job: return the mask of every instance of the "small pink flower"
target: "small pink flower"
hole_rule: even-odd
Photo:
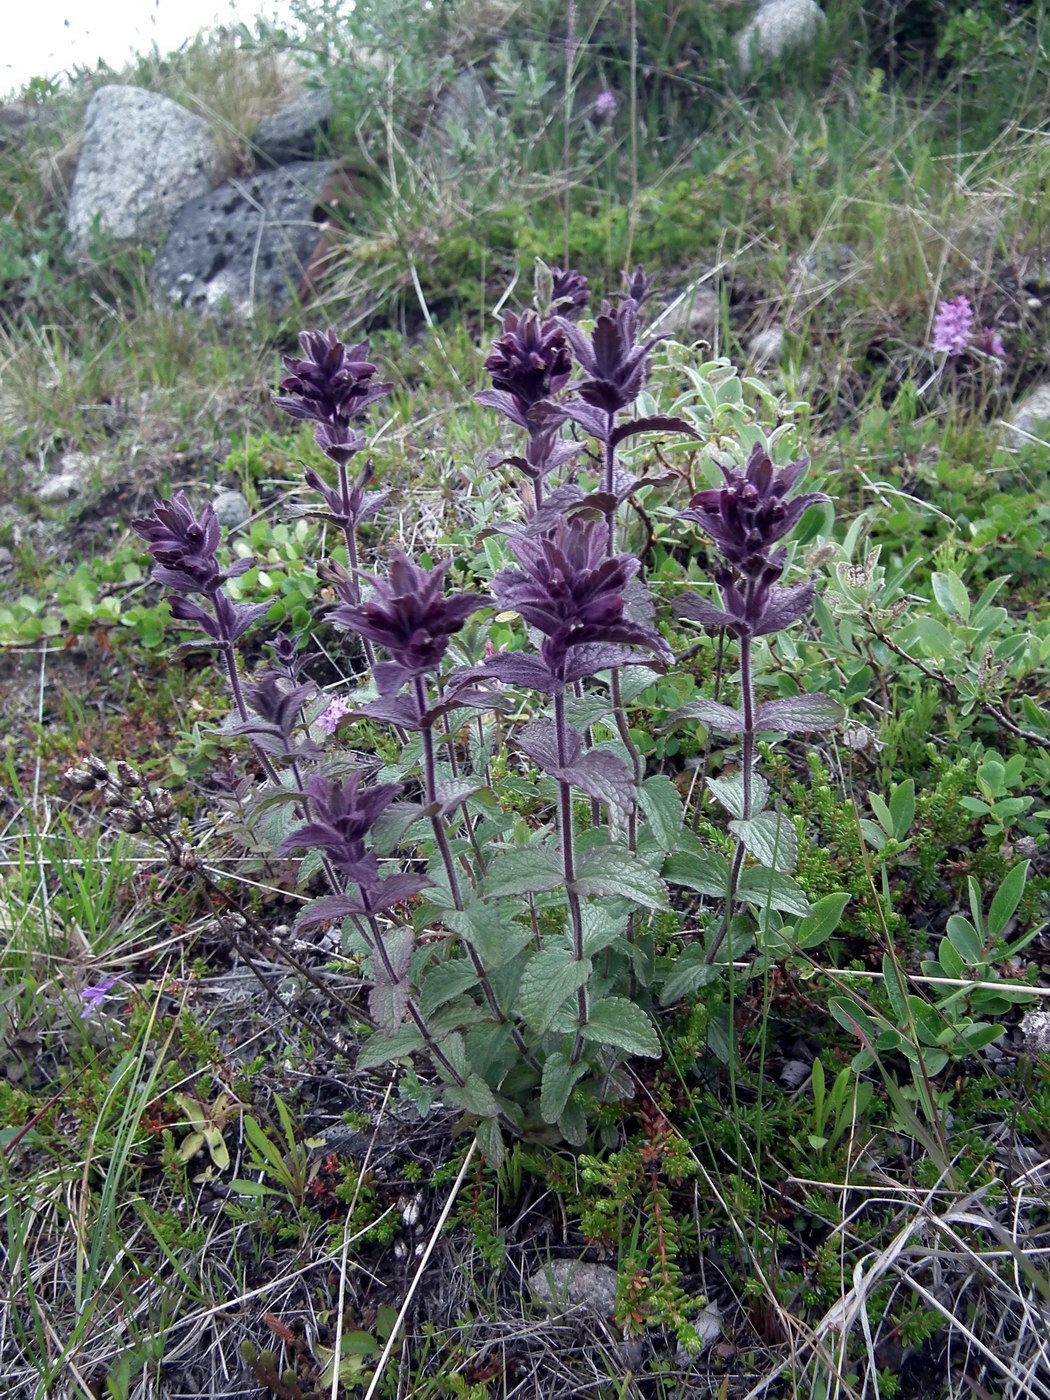
[[[961,295],[954,299],[940,302],[933,330],[933,349],[937,352],[953,355],[961,354],[968,348],[972,332],[973,310],[968,298]]]
[[[600,121],[610,121],[615,115],[618,108],[618,101],[616,95],[611,90],[605,89],[600,91],[594,100],[592,111],[595,118]]]
[[[984,355],[1001,359],[1006,355],[1002,340],[992,327],[985,327],[974,338],[974,348]]]
[[[80,1019],[84,1019],[101,1006],[106,996],[116,983],[124,979],[119,974],[103,978],[98,984],[88,986],[82,989],[79,996],[86,1004],[80,1015]]]
[[[334,734],[340,721],[352,708],[349,700],[344,697],[336,697],[319,716],[316,722],[323,732],[329,735]]]

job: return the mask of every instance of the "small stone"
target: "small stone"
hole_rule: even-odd
[[[811,1073],[811,1065],[804,1060],[794,1059],[789,1059],[783,1062],[779,1077],[781,1083],[789,1092],[798,1089],[804,1083]]]
[[[230,490],[219,494],[212,503],[217,522],[222,528],[233,529],[246,523],[250,515],[249,504],[241,492]]]
[[[315,159],[327,133],[332,113],[331,97],[325,90],[308,90],[299,95],[290,105],[260,123],[252,135],[251,144],[259,161],[278,165],[304,160],[309,161]]]
[[[606,1318],[610,1317],[615,1307],[617,1276],[615,1270],[607,1266],[575,1260],[554,1260],[530,1278],[529,1285],[535,1300],[559,1313],[579,1308]]]
[[[83,480],[79,473],[61,473],[47,477],[41,484],[37,493],[39,501],[44,504],[57,504],[73,499],[81,492]]]
[[[722,1319],[720,1311],[714,1304],[708,1304],[702,1312],[691,1321],[697,1339],[692,1343],[679,1341],[676,1351],[675,1360],[678,1366],[687,1367],[704,1353],[712,1343],[719,1340],[722,1334]]]
[[[1050,1010],[1034,1009],[1024,1013],[1020,1026],[1025,1051],[1030,1055],[1044,1055],[1050,1052]]]
[[[774,325],[758,332],[751,338],[748,349],[748,357],[752,365],[759,369],[773,362],[779,361],[783,349],[784,337],[783,327]]]
[[[0,546],[0,570],[5,570],[11,567],[13,562],[13,557],[11,552],[7,547]]]

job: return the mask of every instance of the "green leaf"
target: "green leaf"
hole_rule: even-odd
[[[588,902],[581,907],[584,952],[591,957],[625,937],[628,917],[626,911],[616,914],[598,902]],[[567,925],[567,933],[571,940],[571,920]]]
[[[560,852],[541,846],[508,848],[495,856],[483,882],[485,896],[492,898],[549,891],[563,885],[564,874]]]
[[[655,775],[645,780],[637,793],[639,803],[659,848],[666,853],[676,849],[684,820],[683,804],[677,789],[669,777],[662,775]]]
[[[1015,912],[1023,893],[1030,861],[1025,860],[1006,875],[993,898],[988,916],[988,930],[991,936],[999,937]]]
[[[946,933],[952,944],[965,964],[978,967],[983,961],[983,951],[982,940],[969,920],[960,915],[951,915],[946,923]]]
[[[908,779],[895,786],[890,801],[890,811],[892,818],[892,826],[889,832],[898,840],[903,840],[912,825],[915,813],[915,785],[913,779]]]
[[[499,1167],[504,1161],[506,1152],[499,1120],[494,1116],[482,1120],[476,1127],[476,1137],[479,1149],[488,1164],[493,1167]]]
[[[419,1008],[424,1020],[439,1008],[479,982],[477,971],[468,959],[453,959],[431,966],[427,971],[419,994]]]
[[[841,997],[831,997],[828,1004],[833,1016],[845,1029],[859,1038],[873,1048],[881,1030],[866,1013],[852,999]]]
[[[540,1112],[545,1122],[556,1123],[561,1116],[574,1086],[587,1070],[587,1064],[582,1061],[570,1065],[567,1055],[559,1050],[548,1055],[543,1067],[540,1100]]]
[[[933,572],[932,577],[932,585],[935,598],[942,611],[949,615],[956,615],[964,621],[969,619],[971,607],[969,596],[964,584],[957,574],[950,570],[943,572]]]
[[[914,629],[927,654],[936,659],[950,659],[955,651],[952,637],[943,624],[928,616],[920,616],[915,620]]]
[[[895,964],[887,953],[882,957],[882,967],[885,989],[893,1011],[899,1025],[905,1028],[910,1022],[906,989],[902,984],[901,977]]]
[[[730,829],[739,837],[748,853],[758,860],[768,869],[787,872],[794,868],[797,857],[797,839],[793,825],[785,814],[766,811],[748,820],[736,820],[729,823]]]
[[[471,944],[487,969],[494,970],[513,960],[531,938],[531,930],[515,917],[516,910],[508,902],[476,900],[470,902],[461,910],[444,910],[441,918],[448,928]]]
[[[868,801],[880,826],[887,837],[894,837],[894,822],[890,808],[883,798],[874,792],[868,792]]]
[[[652,909],[668,908],[667,892],[661,877],[641,859],[624,847],[614,846],[600,846],[582,852],[578,859],[574,889],[578,896],[616,896]]]
[[[361,1070],[373,1068],[392,1060],[404,1057],[422,1048],[424,1044],[423,1038],[414,1026],[405,1026],[389,1035],[377,1033],[370,1037],[362,1046],[356,1061],[356,1069]]]
[[[791,914],[805,916],[811,912],[811,907],[802,889],[790,876],[758,866],[752,866],[743,871],[738,882],[737,895],[742,899],[759,907],[770,908]]]
[[[729,876],[729,866],[724,858],[713,853],[700,855],[689,852],[681,852],[670,855],[662,866],[661,873],[670,884],[682,886],[713,897],[724,898],[727,892]]]
[[[800,921],[796,929],[796,941],[799,947],[807,949],[817,946],[829,937],[838,925],[843,911],[851,896],[848,892],[836,891],[824,896],[812,905],[812,912]]]
[[[589,1008],[587,1022],[582,1029],[584,1037],[603,1045],[614,1046],[630,1054],[656,1058],[661,1054],[660,1040],[655,1027],[643,1009],[626,998],[615,996],[592,1002]]]
[[[484,1119],[497,1118],[499,1113],[499,1104],[490,1086],[476,1073],[470,1073],[463,1086],[449,1085],[442,1089],[442,1099]]]
[[[937,960],[942,974],[948,977],[962,979],[965,971],[965,964],[949,938],[945,937],[939,941]]]
[[[731,708],[713,700],[699,699],[673,711],[661,727],[661,732],[687,720],[698,720],[709,728],[722,733],[733,735],[742,733],[744,729],[744,717],[742,712]]]
[[[770,729],[785,733],[809,732],[830,730],[842,723],[846,716],[846,710],[838,700],[822,694],[816,693],[782,698],[765,702],[757,707],[754,718],[755,729]]]
[[[734,818],[742,819],[744,813],[743,774],[735,774],[706,779],[706,785],[726,811]],[[765,807],[769,793],[769,784],[758,772],[753,772],[751,786],[751,817],[757,817]]]
[[[570,950],[563,947],[556,946],[544,949],[529,960],[524,971],[519,991],[519,1006],[528,1023],[537,1031],[544,1031],[550,1027],[563,1003],[586,982],[591,972],[591,961],[586,958],[580,961],[574,959]]]
[[[682,998],[689,996],[698,989],[716,980],[723,970],[718,965],[706,963],[706,948],[701,944],[692,944],[675,958],[673,966],[660,991],[660,1004],[667,1006]]]
[[[1007,1029],[1004,1025],[974,1024],[967,1027],[960,1032],[961,1037],[972,1052],[983,1048],[1003,1035]]]

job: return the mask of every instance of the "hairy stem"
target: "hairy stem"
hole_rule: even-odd
[[[571,784],[559,779],[559,827],[564,877],[573,941],[573,959],[581,963],[584,958],[582,911],[579,898],[574,889],[575,874],[571,795]],[[554,696],[555,724],[559,765],[564,767],[568,762],[569,747],[563,688]],[[578,1028],[571,1056],[571,1063],[577,1063],[582,1052],[582,1028],[588,1017],[587,989],[585,984],[577,990],[577,1012]]]
[[[742,749],[742,817],[746,822],[751,816],[755,735],[754,718],[755,713],[752,665],[752,639],[750,635],[740,637],[739,652],[741,703],[743,718]],[[714,962],[728,931],[733,914],[734,901],[745,854],[744,841],[738,838],[731,869],[722,922],[704,960],[709,964]],[[753,590],[754,584],[748,584],[749,595]]]

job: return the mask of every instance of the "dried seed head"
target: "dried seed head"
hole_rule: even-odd
[[[142,820],[136,812],[131,810],[118,809],[112,813],[112,819],[115,824],[127,833],[132,834],[140,832],[143,826]]]
[[[163,789],[153,793],[152,802],[155,813],[160,819],[165,819],[171,816],[174,810],[174,804],[169,792]]]
[[[101,758],[91,753],[84,761],[84,766],[95,778],[97,782],[103,782],[108,781],[110,776],[108,768]]]
[[[114,783],[108,783],[104,789],[102,795],[104,804],[110,808],[117,808],[122,806],[125,802],[125,794]]]
[[[172,863],[180,868],[188,870],[194,870],[199,868],[201,863],[199,855],[193,848],[187,845],[180,845],[171,857]]]
[[[71,767],[64,772],[64,779],[79,790],[87,792],[92,791],[98,786],[98,778],[86,768]]]
[[[119,760],[116,765],[118,779],[121,785],[126,788],[141,787],[142,785],[140,776],[132,766],[123,760]]]

